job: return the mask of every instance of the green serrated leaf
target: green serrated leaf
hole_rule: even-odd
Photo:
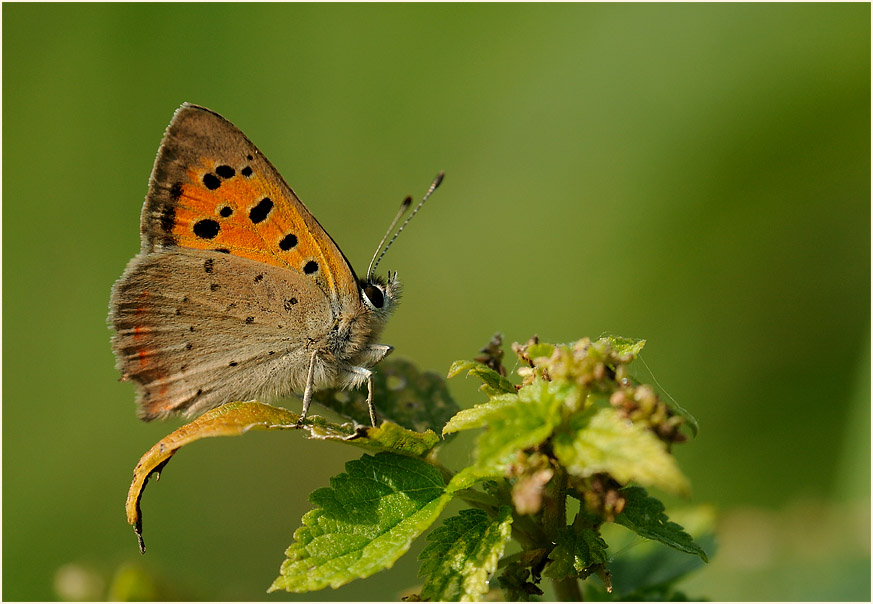
[[[351,444],[356,445],[372,451],[386,451],[419,457],[423,456],[435,446],[440,443],[440,438],[431,430],[422,433],[409,430],[389,421],[384,421],[376,428],[369,426],[362,429],[358,425],[358,434],[363,433],[364,437],[349,438],[345,439]]]
[[[568,428],[555,435],[553,442],[554,453],[570,474],[583,478],[599,473],[607,473],[623,485],[633,481],[646,486],[653,486],[675,494],[687,494],[691,488],[687,479],[679,470],[675,460],[668,452],[665,444],[643,426],[632,423],[612,408],[597,408],[572,418]]]
[[[375,456],[366,455],[360,459],[346,464],[346,472],[331,479],[331,487],[316,490],[309,498],[317,507],[304,515],[301,526],[294,534],[295,542],[286,551],[287,560],[281,566],[280,575],[267,591],[283,589],[290,592],[303,593],[330,587],[336,588],[358,578],[364,578],[389,567],[408,550],[413,540],[431,525],[451,498],[438,469],[419,459],[388,453],[380,453]]]
[[[448,373],[448,377],[452,378],[466,371],[468,376],[473,376],[478,378],[484,383],[479,389],[484,392],[490,397],[496,396],[507,393],[513,394],[517,391],[514,386],[508,379],[492,369],[483,364],[476,361],[460,360],[453,363]]]
[[[705,552],[681,526],[669,520],[664,512],[665,508],[659,500],[648,495],[645,489],[633,486],[624,488],[619,491],[626,499],[623,511],[615,517],[615,523],[624,526],[645,538],[655,540],[681,551],[699,556],[704,562],[708,562],[708,558]]]
[[[507,455],[540,444],[550,437],[555,427],[561,420],[560,409],[565,393],[566,387],[541,380],[538,380],[518,391],[516,404],[504,408],[500,414],[496,414],[489,418],[487,429],[478,437],[475,455],[479,465],[488,465],[502,462]]]
[[[569,577],[580,577],[584,579],[595,565],[603,565],[608,562],[607,545],[598,532],[586,527],[567,526],[562,528],[556,541],[556,546],[549,555],[550,563],[542,575],[554,579],[559,580]]]
[[[483,427],[488,427],[477,439],[474,455],[476,461],[473,467],[464,471],[454,484],[458,488],[466,488],[474,481],[482,478],[500,476],[515,452],[538,445],[550,437],[555,427],[561,420],[560,408],[568,386],[537,380],[519,390],[517,395],[505,394],[456,415],[444,428],[444,433]]]
[[[492,398],[487,402],[478,404],[471,408],[462,410],[455,414],[445,425],[442,430],[443,435],[486,426],[492,417],[500,417],[504,410],[518,404],[518,394],[507,394]]]
[[[496,518],[491,519],[485,511],[477,509],[462,510],[459,515],[449,518],[439,527],[430,533],[427,538],[431,543],[418,555],[422,564],[418,575],[426,577],[421,593],[421,598],[433,601],[481,601],[483,596],[488,593],[490,578],[495,571],[511,533],[512,514],[509,506],[500,506]]]
[[[630,355],[636,358],[644,347],[646,343],[646,339],[638,339],[615,336],[606,336],[599,339],[598,342],[607,343],[614,351],[620,355]]]
[[[675,586],[690,574],[700,570],[706,564],[698,556],[674,549],[659,542],[645,539],[633,532],[617,525],[605,525],[604,530],[604,537],[617,553],[610,561],[609,566],[612,576],[612,598],[624,601],[670,601],[680,597]],[[695,539],[710,556],[715,549],[714,535],[710,532],[705,532]],[[684,522],[680,523],[688,530],[689,525]]]
[[[417,432],[424,432],[429,429],[438,431],[459,409],[449,392],[444,378],[433,372],[422,372],[411,362],[400,357],[381,361],[374,369],[374,403],[380,419],[386,419]],[[356,390],[324,390],[314,393],[312,400],[364,425],[370,425],[369,413],[366,402],[368,389],[361,388]]]

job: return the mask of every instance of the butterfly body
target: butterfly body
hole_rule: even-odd
[[[182,413],[191,416],[230,401],[278,398],[294,392],[304,393],[304,416],[314,388],[355,387],[371,379],[371,368],[392,350],[376,341],[399,298],[400,288],[396,278],[359,280],[341,251],[262,154],[235,126],[214,112],[186,103],[175,113],[158,152],[141,218],[141,249],[112,289],[110,321],[114,329],[113,346],[123,378],[137,384],[139,415],[146,420]]]

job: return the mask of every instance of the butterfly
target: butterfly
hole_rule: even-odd
[[[109,322],[115,331],[111,343],[123,378],[136,384],[138,415],[147,421],[180,413],[190,417],[230,401],[275,398],[303,392],[301,423],[307,414],[314,390],[326,388],[356,388],[367,382],[371,424],[376,425],[372,368],[393,350],[377,341],[402,292],[395,273],[383,278],[375,276],[376,255],[364,279],[359,279],[345,255],[258,148],[231,122],[209,109],[186,103],[175,112],[158,150],[141,216],[141,247],[111,291]],[[395,235],[399,233],[443,179],[441,172],[420,204]],[[411,203],[407,197],[389,231],[389,234]]]

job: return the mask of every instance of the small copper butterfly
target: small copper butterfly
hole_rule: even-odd
[[[115,331],[112,344],[123,379],[136,383],[139,416],[146,421],[179,413],[192,416],[230,401],[273,398],[303,392],[302,422],[308,410],[314,389],[358,387],[367,381],[370,419],[376,425],[371,368],[391,352],[393,347],[376,342],[401,293],[396,273],[384,279],[374,276],[376,257],[360,281],[343,253],[263,154],[232,123],[207,108],[185,103],[176,111],[159,148],[141,215],[141,249],[112,288],[109,319]],[[412,201],[408,197],[376,251],[380,248]],[[396,233],[395,238],[441,181],[441,172],[417,208]]]

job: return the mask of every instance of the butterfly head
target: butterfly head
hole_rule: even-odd
[[[371,274],[367,279],[360,282],[361,296],[364,305],[378,318],[384,321],[390,316],[399,301],[402,292],[402,288],[396,273],[389,272],[387,278]]]

